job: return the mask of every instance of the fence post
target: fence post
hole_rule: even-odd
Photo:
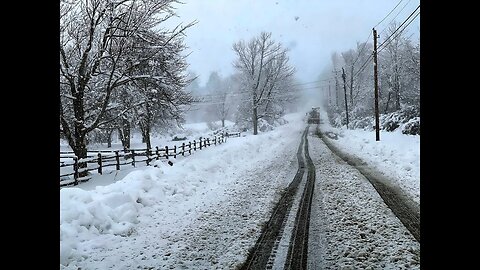
[[[175,144],[174,146],[174,157],[176,160],[176,153],[177,155],[176,150],[177,148]]]
[[[98,159],[97,157],[99,167],[98,169],[98,173],[102,175],[102,157],[100,151],[98,154]]]
[[[78,185],[79,172],[78,171],[78,157],[75,156],[73,157],[74,161],[74,166],[73,164],[74,172],[74,180],[75,180],[74,184],[75,186]]]
[[[159,155],[160,157],[159,153],[159,149],[157,145],[156,147],[156,160],[159,160]]]
[[[147,148],[146,153],[147,160],[146,161],[146,165],[149,166],[150,162],[150,150],[151,149]]]
[[[165,150],[166,154],[165,152],[166,159],[169,159],[168,152],[168,146],[165,146]]]
[[[185,150],[185,144],[183,141],[182,146],[182,156],[184,156]]]
[[[189,155],[191,155],[191,141],[189,141]]]
[[[210,139],[208,137],[207,140],[208,146],[212,145],[210,143]]]
[[[135,167],[135,151],[133,150],[131,150],[132,158],[132,166]]]
[[[119,155],[119,151],[117,151],[119,150],[115,151],[116,159],[116,170],[120,170],[120,164]]]
[[[194,151],[196,151],[196,140],[193,140],[194,147]]]
[[[214,144],[215,146],[216,144],[216,140],[217,136],[215,135],[213,140]]]
[[[202,138],[201,136],[199,140],[200,142],[200,150],[202,150]]]

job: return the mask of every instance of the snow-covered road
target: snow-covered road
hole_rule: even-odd
[[[369,181],[354,168],[346,163],[331,152],[321,139],[314,135],[309,137],[310,155],[316,167],[316,181],[312,207],[309,244],[309,269],[419,269],[420,259],[420,245],[386,205]]]

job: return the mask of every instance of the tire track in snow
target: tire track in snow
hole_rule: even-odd
[[[288,252],[285,264],[284,269],[307,269],[308,247],[309,233],[311,206],[315,183],[315,167],[310,157],[308,149],[308,131],[310,126],[307,126],[304,135],[304,154],[308,170],[307,177],[307,181],[302,195],[300,207],[297,214]]]
[[[307,127],[302,135],[300,144],[297,151],[298,169],[296,175],[275,207],[269,220],[263,230],[257,242],[251,251],[244,265],[239,269],[272,269],[272,261],[271,257],[272,251],[278,244],[284,228],[287,214],[290,210],[295,197],[296,192],[304,174],[305,168],[305,162],[302,153],[308,128]]]
[[[317,127],[317,133],[325,144],[333,153],[358,170],[374,187],[387,205],[400,220],[403,224],[420,244],[420,207],[399,188],[395,188],[390,183],[393,181],[390,181],[371,168],[364,165],[364,162],[341,151],[325,138],[323,133]]]
[[[310,152],[316,165],[317,182],[315,188],[311,216],[310,235],[308,269],[420,269],[420,245],[384,201],[369,181],[357,170],[334,154],[319,137],[310,137]]]

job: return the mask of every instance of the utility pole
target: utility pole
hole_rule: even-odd
[[[378,95],[378,81],[377,60],[377,32],[374,27],[373,29],[374,47],[374,52],[373,50],[374,56],[374,79],[375,93],[374,91],[375,97],[375,125],[376,137],[376,141],[380,141],[379,120],[379,116]]]
[[[326,88],[323,84],[322,89],[322,91],[324,99],[327,99],[327,95]]]
[[[331,103],[331,98],[330,83],[330,79],[328,82],[328,104],[330,107]]]
[[[347,96],[346,81],[346,77],[345,72],[343,66],[342,68],[342,77],[344,85],[345,104],[346,114],[346,120],[347,130],[348,128],[349,119],[348,114],[348,105]]]
[[[337,71],[335,68],[334,72],[335,76],[335,88],[336,100],[336,104],[337,108],[339,106],[339,102],[338,87]]]

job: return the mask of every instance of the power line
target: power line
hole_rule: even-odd
[[[310,84],[318,83],[327,81],[332,80],[335,78],[333,77],[329,78],[327,78],[309,82],[301,83],[295,83],[283,86],[281,87],[288,87],[305,85]],[[216,94],[209,94],[205,95],[200,95],[195,97],[201,98],[205,97],[210,98],[215,97],[219,97],[223,96],[220,94],[214,95]],[[231,93],[228,94],[230,95],[240,95],[245,93],[249,93],[252,91],[250,90],[245,90],[247,91],[242,91]]]
[[[359,74],[362,70],[363,71],[366,66],[366,64],[370,61],[373,56],[373,52],[362,65],[360,69],[357,71],[353,77],[355,80],[356,78]]]
[[[380,49],[390,38],[391,37],[408,21],[420,7],[420,5],[418,5],[418,6],[405,20],[386,40],[385,38],[385,41],[378,46],[378,49]]]
[[[358,53],[357,56],[352,65],[355,65],[359,58],[361,54],[364,50],[368,41],[371,36],[372,32],[370,32],[362,48]],[[374,28],[378,26],[380,24],[400,5],[400,3],[404,1],[402,0],[400,0],[394,8],[379,22],[372,28]],[[406,5],[402,8],[402,9],[394,18],[401,12]],[[407,4],[411,1],[412,0],[409,0]]]
[[[331,78],[327,78],[319,80],[308,82],[303,83],[299,83],[295,84],[287,85],[287,87],[290,86],[297,86],[309,84],[321,82],[331,80],[335,78],[333,77],[329,77]]]
[[[402,8],[390,21],[387,25],[379,34],[379,36],[383,34],[384,31],[388,29],[388,25],[390,25],[395,19],[405,8],[411,1],[412,0],[409,0]]]
[[[416,19],[420,13],[420,10],[405,26],[401,31],[397,33],[397,35],[393,38],[382,48],[377,52],[380,52],[395,39],[408,27],[408,25]]]
[[[400,35],[404,30],[420,13],[419,11],[407,24],[396,36],[391,39],[389,38],[392,37],[394,33],[395,34],[410,17],[417,11],[420,6],[420,4],[415,10],[392,34],[392,35],[389,36],[385,42],[383,42],[377,49],[379,54],[385,47],[380,48],[380,46],[384,45],[386,41],[390,40],[389,41],[385,46],[387,45]],[[354,77],[354,79],[362,72],[370,60],[372,59],[373,55],[372,53],[367,60],[366,60],[355,74],[353,77]]]
[[[398,6],[403,0],[400,0],[397,4],[384,18],[378,23],[372,28],[375,28],[376,27],[386,19]]]
[[[299,92],[316,89],[320,89],[323,87],[327,86],[326,84],[324,85],[315,86],[303,88],[296,90],[291,90],[288,92],[282,93],[278,93],[273,97],[291,96],[299,93]],[[207,102],[202,101],[198,102],[194,102],[191,104],[198,105],[220,105],[226,103],[224,102],[215,102],[209,101]],[[250,91],[245,91],[243,92],[237,92],[229,94],[231,96],[237,96],[242,94],[243,93],[250,93]],[[238,101],[252,101],[249,99],[242,99]]]
[[[355,64],[359,58],[360,54],[362,53],[365,48],[368,41],[371,35],[371,31],[367,38],[365,42],[364,41],[364,45],[357,55],[356,59],[355,60],[352,65],[356,65]]]

